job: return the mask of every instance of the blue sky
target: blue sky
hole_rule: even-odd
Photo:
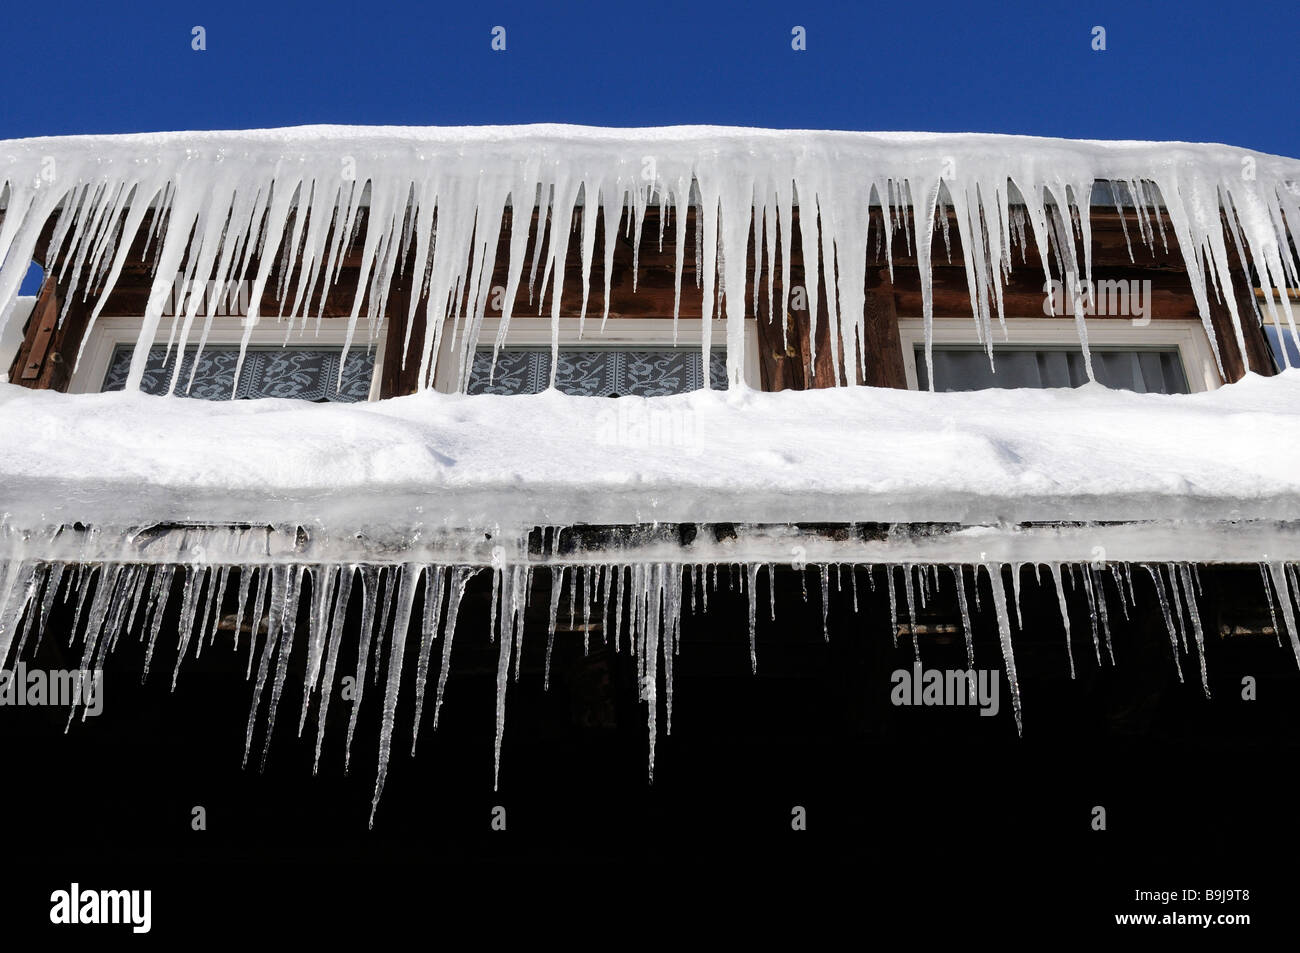
[[[791,127],[1008,132],[1082,137],[1211,140],[1300,156],[1296,77],[1300,66],[1300,20],[1295,7],[1275,1],[1151,3],[904,2],[594,3],[398,3],[144,2],[9,3],[0,43],[0,70],[5,90],[0,138],[45,134],[268,126],[317,122],[435,124],[558,121],[613,125],[713,123]],[[807,51],[790,50],[790,29],[797,24],[807,28]],[[489,49],[494,25],[507,27],[507,52]],[[1090,49],[1092,26],[1107,27],[1107,51]],[[207,28],[207,51],[190,50],[193,25]]]
[[[1274,1],[1152,3],[906,2],[593,3],[533,4],[479,0],[469,3],[297,3],[75,2],[10,4],[0,42],[4,99],[0,137],[186,129],[245,128],[322,122],[433,125],[554,121],[621,126],[708,123],[800,128],[1001,132],[1076,137],[1217,141],[1300,157],[1297,85],[1300,60],[1300,20],[1294,7]],[[791,28],[806,27],[807,50],[791,50]],[[491,51],[491,30],[506,27],[506,52]],[[207,50],[191,50],[191,29],[205,27]],[[1106,28],[1106,51],[1091,49],[1092,28]]]

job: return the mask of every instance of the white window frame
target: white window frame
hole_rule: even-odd
[[[119,346],[135,346],[143,324],[143,317],[102,317],[96,320],[68,388],[68,393],[99,393],[115,352]],[[286,342],[287,318],[282,321],[273,316],[261,316],[254,327],[249,342],[250,347],[267,348],[284,346],[342,348],[347,339],[347,320],[343,318],[324,318],[320,322],[318,331],[316,318],[298,319]],[[386,338],[386,321],[377,321],[373,341],[370,336],[368,321],[359,318],[351,350],[365,350],[368,344],[375,351],[375,364],[368,401],[379,400]],[[241,344],[247,318],[239,316],[215,316],[205,345],[227,347]],[[192,327],[187,346],[197,346],[201,336],[204,318],[200,314]],[[170,328],[171,316],[163,316],[155,345],[165,345]]]
[[[620,350],[675,348],[699,354],[703,341],[703,318],[680,318],[677,323],[676,343],[673,337],[673,322],[671,318],[611,318],[601,330],[601,315],[587,316],[579,335],[579,318],[565,317],[559,320],[559,345],[563,349]],[[549,317],[515,316],[510,319],[503,348],[550,348],[552,341],[552,323]],[[449,324],[441,344],[434,386],[439,392],[450,393],[456,390],[457,359],[452,347]],[[757,322],[751,318],[745,321],[745,360],[742,377],[749,387],[759,390],[761,383]],[[495,342],[502,318],[490,316],[484,319],[478,342],[478,348],[491,348]],[[716,348],[726,344],[726,320],[711,320],[712,346]]]
[[[1194,319],[1159,319],[1138,327],[1126,319],[1095,319],[1086,321],[1089,344],[1094,347],[1120,347],[1130,349],[1162,349],[1177,348],[1190,393],[1216,390],[1223,383],[1202,324]],[[1006,336],[995,319],[993,326],[994,346],[1044,347],[1079,346],[1078,332],[1073,318],[1006,318]],[[915,350],[925,347],[924,323],[921,317],[899,318],[899,329],[908,389],[919,390]],[[980,344],[973,318],[934,318],[932,342],[936,345],[976,345]]]

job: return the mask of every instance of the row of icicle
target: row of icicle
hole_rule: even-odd
[[[69,643],[83,632],[80,671],[98,670],[123,634],[136,631],[146,643],[144,673],[147,677],[174,585],[182,583],[173,689],[192,647],[196,659],[224,628],[233,628],[235,650],[247,630],[248,678],[256,677],[246,734],[244,760],[247,765],[265,692],[271,691],[260,761],[265,763],[295,644],[300,608],[307,613],[306,664],[297,731],[301,737],[315,698],[317,727],[315,753],[318,767],[349,606],[355,597],[361,609],[353,704],[349,716],[345,761],[347,765],[367,677],[376,682],[387,659],[372,822],[387,777],[409,630],[420,632],[411,751],[414,755],[435,643],[442,640],[431,723],[438,727],[458,617],[468,583],[482,568],[444,565],[362,566],[279,565],[256,567],[0,562],[0,664],[38,647],[57,599],[76,601]],[[756,629],[761,570],[766,569],[770,619],[777,618],[773,564],[688,564],[659,562],[551,568],[544,684],[549,688],[552,651],[565,594],[571,629],[581,615],[585,651],[595,630],[615,651],[632,650],[648,719],[650,778],[654,772],[661,681],[666,732],[672,732],[674,658],[679,653],[683,612],[707,612],[709,592],[724,584],[748,594],[750,666],[758,672]],[[1094,658],[1115,661],[1103,574],[1111,575],[1125,619],[1137,601],[1134,576],[1147,575],[1157,593],[1179,679],[1194,642],[1202,687],[1209,696],[1205,659],[1205,634],[1196,601],[1201,587],[1194,564],[1089,564],[943,566],[954,582],[970,669],[975,667],[971,604],[980,611],[980,567],[988,580],[1018,732],[1022,727],[1021,702],[1012,644],[1012,626],[1021,627],[1021,572],[1030,567],[1040,583],[1045,568],[1058,599],[1071,678],[1076,669],[1065,589],[1082,593],[1088,605]],[[533,565],[493,565],[489,635],[498,642],[494,784],[498,781],[508,683],[519,678],[525,614],[533,587]],[[941,589],[939,565],[883,566],[891,582],[886,588],[895,646],[900,633],[899,576],[908,626],[918,663],[917,614]],[[1294,604],[1300,585],[1296,564],[1260,564],[1275,634],[1278,608],[1299,664],[1300,646]],[[876,565],[819,565],[823,633],[829,639],[830,586],[844,592],[847,567],[854,613],[858,612],[858,570],[864,568],[872,592],[876,585]],[[1011,569],[1012,593],[1008,599],[1002,569]],[[412,618],[422,593],[422,618]]]
[[[418,359],[420,387],[431,387],[444,342],[451,346],[451,378],[463,390],[478,346],[502,347],[521,282],[552,320],[553,380],[566,262],[575,243],[582,273],[581,324],[588,312],[598,221],[603,229],[604,318],[609,317],[611,268],[620,231],[631,237],[635,264],[648,208],[659,208],[659,246],[668,227],[675,234],[674,332],[681,298],[689,212],[693,212],[696,281],[702,295],[704,362],[712,346],[710,318],[725,315],[729,381],[742,386],[746,319],[759,311],[760,280],[746,296],[748,266],[767,277],[768,314],[788,325],[796,207],[800,213],[798,252],[811,269],[803,280],[815,344],[821,277],[837,382],[867,363],[864,286],[873,229],[891,273],[898,234],[919,267],[929,366],[934,232],[941,228],[950,259],[949,211],[956,223],[977,334],[991,355],[1015,250],[1039,249],[1045,279],[1092,281],[1091,208],[1095,184],[1108,184],[1133,259],[1128,216],[1148,249],[1177,240],[1212,349],[1222,368],[1209,300],[1225,302],[1243,356],[1243,324],[1229,266],[1234,255],[1256,271],[1271,322],[1297,332],[1286,288],[1300,286],[1300,266],[1290,240],[1300,221],[1300,162],[1220,146],[1078,143],[1005,137],[932,136],[920,141],[856,134],[732,130],[676,140],[611,130],[601,137],[526,128],[495,137],[441,139],[439,129],[396,140],[319,135],[287,142],[250,133],[78,138],[0,142],[0,330],[14,312],[17,291],[46,224],[52,222],[48,256],[66,290],[63,305],[93,297],[92,327],[145,228],[157,288],[197,284],[165,331],[168,351],[206,342],[216,306],[232,282],[251,282],[250,315],[242,343],[246,349],[268,285],[280,299],[286,337],[320,312],[350,249],[360,247],[360,269],[348,323],[348,347],[353,346],[363,306],[373,342],[396,274],[414,263],[401,365]],[[154,293],[147,305],[126,388],[138,391],[168,295]],[[495,339],[481,342],[506,214],[509,218],[507,276]],[[1074,315],[1090,379],[1084,299],[1074,296]],[[420,354],[407,353],[420,309],[427,333]],[[540,223],[532,242],[526,216],[536,207]],[[177,361],[170,388],[186,390]],[[777,275],[784,300],[772,301]]]

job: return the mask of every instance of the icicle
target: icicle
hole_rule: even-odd
[[[31,582],[23,602],[26,607],[26,621],[17,646],[13,654],[15,662],[22,659],[26,643],[35,628],[39,614],[39,602],[37,598],[43,588],[48,590],[53,566],[38,565],[34,570]],[[18,615],[15,613],[14,626],[18,621]]]
[[[65,577],[67,568],[66,564],[60,562],[51,566],[51,574],[46,586],[44,597],[41,602],[36,631],[37,639],[34,651],[39,649],[48,618],[62,581]]]
[[[341,572],[340,567],[318,567],[314,573],[309,618],[308,662],[303,685],[303,699],[300,711],[298,733],[300,738],[304,730],[312,693],[317,687],[324,662],[330,625],[330,613],[334,590]]]
[[[383,703],[376,783],[373,796],[369,826],[373,828],[374,818],[386,779],[394,729],[404,656],[404,651],[421,570],[418,565],[406,564],[401,567],[399,575],[396,616],[390,631],[391,644],[388,655],[389,660],[387,684]]]
[[[823,629],[823,640],[829,643],[828,615],[829,601],[828,567],[824,564],[819,567],[820,571],[821,591],[821,606]]]
[[[665,570],[664,583],[664,633],[661,639],[665,689],[665,732],[670,736],[672,731],[674,655],[677,651],[680,634],[682,596],[682,565],[668,565]]]
[[[1280,562],[1272,562],[1268,567],[1273,584],[1277,591],[1284,621],[1298,665],[1300,665],[1300,630],[1298,630],[1293,605],[1294,594],[1292,590],[1284,564]]]
[[[1001,644],[1007,676],[1011,691],[1018,734],[1023,735],[1020,690],[1016,672],[1006,600],[1000,568],[984,564],[984,568],[989,578],[992,589],[995,610],[998,620]]]
[[[602,598],[602,611],[601,624],[604,641],[608,645],[610,637],[610,623],[611,619],[610,608],[612,594],[611,590],[612,578],[616,566],[602,566],[601,582]]]
[[[147,679],[155,646],[162,624],[174,577],[175,566],[161,566],[155,573],[154,583],[149,600],[148,613],[148,624],[150,632],[142,678],[142,682]]]
[[[571,630],[576,626],[576,603],[577,581],[577,574],[575,570],[569,577],[569,588],[568,623]]]
[[[255,596],[250,624],[250,634],[248,664],[246,674],[246,680],[252,677],[252,664],[264,616],[267,612],[266,605],[267,589],[271,572],[267,569],[258,573],[258,586]],[[267,615],[267,625],[269,633],[269,615]]]
[[[1109,566],[1112,579],[1120,596],[1120,603],[1124,619],[1129,621],[1128,601],[1126,596],[1124,580],[1119,568],[1116,564],[1112,563]]]
[[[759,564],[750,562],[746,567],[748,586],[748,607],[749,641],[751,672],[757,675],[756,621],[757,608],[757,596],[756,589]]]
[[[326,652],[319,699],[317,734],[313,767],[313,775],[318,772],[337,663],[339,648],[341,643],[344,624],[346,620],[353,580],[357,570],[357,566],[348,566],[341,571],[337,580],[332,622]]]
[[[1178,585],[1178,579],[1174,563],[1166,563],[1165,568],[1167,574],[1166,578],[1169,589],[1170,602],[1173,606],[1177,628],[1180,647],[1185,654],[1188,650],[1187,646],[1188,642],[1185,636],[1186,630],[1183,616],[1182,601],[1179,596]]]
[[[280,604],[279,637],[279,653],[274,677],[261,758],[261,769],[264,770],[274,729],[279,703],[287,676],[289,660],[291,655],[295,636],[299,601],[304,576],[310,577],[310,570],[300,566],[291,566],[286,574],[284,597]]]
[[[1151,576],[1156,589],[1158,599],[1170,641],[1171,650],[1175,663],[1179,681],[1183,682],[1180,657],[1180,638],[1176,633],[1164,587],[1157,568],[1153,568],[1150,564],[1143,566]]]
[[[469,583],[478,570],[474,568],[458,568],[450,587],[441,666],[436,692],[432,727],[436,730],[443,701],[447,678],[449,673],[453,641],[460,607],[464,594]]]
[[[95,589],[97,575],[102,575],[103,566],[91,566],[83,573],[79,571],[78,578],[78,599],[72,625],[68,635],[68,646],[72,645],[80,628],[80,622],[84,614],[90,595]]]
[[[912,572],[913,566],[903,566],[904,589],[908,613],[909,625],[913,643],[915,660],[920,663],[919,641],[915,597],[912,578]]]
[[[1098,621],[1094,595],[1091,588],[1089,577],[1079,565],[1075,564],[1072,568],[1076,588],[1083,591],[1088,604],[1092,638],[1096,660],[1099,666],[1101,663],[1101,653]]]
[[[373,567],[362,565],[360,569],[361,580],[362,612],[360,631],[360,638],[354,688],[355,695],[350,712],[345,749],[345,773],[350,766],[350,752],[352,739],[354,735],[364,690],[366,672],[369,666],[369,658],[378,593],[378,570]]]
[[[243,763],[246,768],[250,752],[261,698],[279,637],[279,625],[283,615],[283,607],[287,592],[289,567],[274,566],[269,569],[271,606],[267,619],[267,636],[259,666],[257,679],[247,725]]]
[[[1109,622],[1109,615],[1105,592],[1104,580],[1099,570],[1090,567],[1085,570],[1088,574],[1090,589],[1095,595],[1095,603],[1101,628],[1102,636],[1111,665],[1115,665],[1115,660]]]
[[[1013,595],[1011,602],[1012,620],[1016,628],[1023,630],[1023,611],[1021,607],[1021,572],[1023,567],[1022,563],[1012,563],[1011,572]]]
[[[524,621],[530,600],[532,581],[532,568],[526,565],[521,566],[522,580],[515,588],[515,598],[518,621],[516,626],[514,642],[514,681],[519,682],[522,669],[522,657],[524,637]]]
[[[775,564],[767,564],[769,588],[769,609],[770,621],[775,622],[776,618],[775,591],[776,593]]]
[[[971,670],[975,669],[972,624],[965,592],[964,567],[958,563],[949,567],[953,574],[955,582],[957,599],[962,621],[966,647],[967,661],[967,667]]]
[[[104,625],[103,636],[92,666],[92,670],[102,670],[108,655],[115,647],[122,630],[127,626],[132,609],[132,604],[139,594],[141,587],[140,583],[145,574],[145,567],[138,565],[128,565],[123,567],[116,590],[111,598],[111,608]]]
[[[899,629],[896,594],[894,578],[894,567],[887,565],[885,571],[889,600],[889,614],[893,648],[897,649]]]
[[[581,568],[581,585],[583,612],[583,624],[584,656],[590,655],[590,617],[591,597],[590,568],[585,566]]]
[[[30,564],[25,564],[18,560],[0,561],[0,670],[4,667],[8,660],[11,646],[25,606],[31,595],[31,583],[36,573],[36,567]],[[17,597],[19,593],[23,594],[21,598]]]
[[[1060,563],[1051,563],[1050,565],[1061,618],[1064,627],[1068,661],[1069,659],[1070,676],[1072,680],[1076,677],[1076,673],[1072,650],[1070,621],[1069,612],[1064,593]]]
[[[1183,594],[1187,601],[1188,613],[1193,628],[1199,663],[1201,681],[1205,695],[1209,698],[1210,694],[1205,653],[1205,642],[1203,629],[1190,572],[1186,564],[1180,564],[1178,568],[1179,574],[1175,579],[1181,578]]]
[[[372,685],[378,685],[380,672],[383,662],[383,654],[388,640],[382,639],[382,633],[388,631],[388,621],[393,605],[393,601],[396,588],[397,568],[388,568],[382,575],[380,606],[376,621],[376,628],[381,635],[376,645],[374,656],[374,664],[370,669]],[[358,692],[358,701],[361,696]]]
[[[549,608],[548,638],[546,647],[544,669],[544,690],[549,690],[552,653],[557,626],[557,618],[559,605],[564,582],[565,566],[551,566],[552,587]]]
[[[214,644],[222,617],[221,611],[228,582],[230,567],[224,566],[219,567],[217,590],[212,606],[212,615],[210,621],[209,645]]]
[[[1267,564],[1261,563],[1259,567],[1270,615],[1272,630],[1278,639],[1279,646],[1281,630],[1278,623],[1272,589],[1269,578],[1269,568]]]
[[[646,604],[643,619],[644,630],[641,657],[643,665],[642,680],[642,697],[647,704],[649,745],[648,758],[648,779],[653,782],[654,775],[657,732],[658,700],[658,668],[661,632],[660,626],[666,565],[658,563],[644,575]]]

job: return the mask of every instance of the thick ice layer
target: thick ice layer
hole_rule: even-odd
[[[1226,301],[1240,344],[1243,326],[1229,270],[1230,247],[1275,291],[1300,284],[1300,266],[1287,239],[1300,219],[1300,162],[1218,144],[1081,141],[996,135],[782,131],[709,127],[622,129],[537,125],[514,127],[423,128],[322,126],[272,130],[43,138],[0,142],[0,336],[43,228],[53,218],[52,254],[64,275],[89,267],[100,303],[117,278],[150,206],[168,213],[154,221],[157,281],[170,290],[174,276],[214,280],[206,315],[229,280],[251,280],[254,312],[269,281],[289,302],[289,315],[313,315],[368,207],[358,240],[362,258],[350,328],[365,309],[370,334],[385,311],[390,278],[410,255],[421,282],[408,307],[427,321],[423,353],[406,355],[428,384],[441,343],[450,335],[462,384],[485,314],[505,209],[539,207],[550,226],[530,249],[527,229],[512,229],[502,335],[523,273],[553,320],[559,317],[565,262],[576,244],[584,278],[584,313],[589,302],[591,263],[599,252],[608,267],[624,212],[638,248],[646,207],[659,207],[677,231],[679,300],[687,210],[693,206],[707,354],[715,302],[725,315],[729,375],[740,385],[747,294],[717,295],[721,289],[744,289],[751,234],[757,257],[788,278],[793,240],[792,208],[800,208],[800,253],[833,292],[824,301],[836,365],[865,362],[864,291],[872,205],[882,210],[885,257],[897,239],[916,246],[927,329],[933,313],[930,270],[936,218],[954,212],[980,339],[990,348],[1015,245],[1030,242],[1041,252],[1045,279],[1092,281],[1090,213],[1095,183],[1106,181],[1113,206],[1131,212],[1140,242],[1179,245],[1216,358],[1219,347],[1208,316],[1211,295]],[[151,296],[127,387],[137,389],[160,324],[166,295]],[[197,294],[162,337],[179,346],[205,336]],[[1266,297],[1269,318],[1295,331],[1289,299],[1278,293]],[[818,315],[816,274],[805,279],[813,321]],[[1084,300],[1073,304],[1086,355]],[[604,248],[596,250],[597,217],[603,218]],[[1173,235],[1155,211],[1163,203]]]
[[[1251,377],[1213,392],[1181,396],[1142,395],[1089,385],[1075,390],[1029,390],[934,394],[872,388],[798,392],[703,392],[667,398],[581,398],[556,393],[503,397],[427,393],[370,404],[315,404],[270,400],[214,403],[131,394],[67,395],[0,386],[0,513],[8,525],[33,529],[57,523],[126,527],[161,522],[309,524],[336,531],[590,524],[839,522],[852,523],[1173,520],[1300,520],[1300,370],[1271,378]]]

